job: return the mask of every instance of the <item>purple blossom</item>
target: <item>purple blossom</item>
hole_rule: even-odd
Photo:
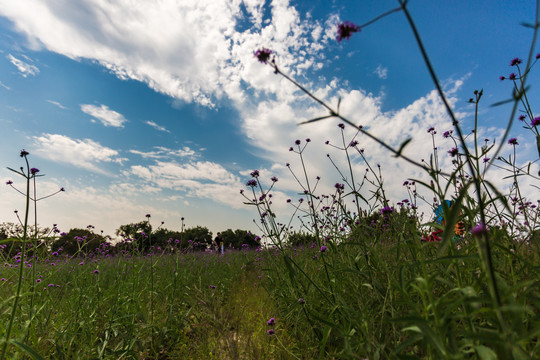
[[[505,77],[504,76],[500,76],[499,79],[500,81],[504,81],[505,79]]]
[[[344,186],[345,188],[344,184],[336,183],[335,186],[336,189],[340,190],[344,190]]]
[[[13,183],[13,181],[9,180],[6,182],[6,185],[12,185]]]
[[[259,171],[257,170],[252,171],[250,174],[252,177],[258,177],[259,175]]]
[[[264,48],[260,48],[262,49],[258,49],[254,54],[256,58],[257,58],[259,62],[264,63],[266,64],[272,53],[272,51],[268,49]]]
[[[149,218],[152,216],[150,214],[146,214],[145,217]]]
[[[298,301],[298,303],[303,304],[305,304],[305,300],[301,298],[299,298]]]
[[[275,333],[274,329],[270,329],[268,330],[267,331],[268,335],[271,336],[275,334]]]
[[[519,118],[520,121],[524,121],[526,117],[525,115],[520,115]]]
[[[536,119],[535,117],[531,123],[531,127],[537,126],[540,125],[540,117],[536,117]]]
[[[522,60],[516,57],[517,58],[512,59],[512,60],[510,64],[510,66],[514,66],[522,63]]]
[[[24,157],[30,154],[25,150],[23,148],[20,152],[20,157]]]
[[[345,127],[346,126],[342,123],[339,123],[338,126],[339,128],[344,129]]]
[[[34,175],[38,173],[39,173],[39,169],[35,168],[31,168],[30,171],[31,174]]]
[[[517,138],[512,138],[508,140],[508,144],[515,145],[519,145],[517,141]]]
[[[490,159],[491,158],[485,157],[483,159],[484,164],[485,163],[487,163]]]
[[[449,153],[451,157],[456,157],[454,156],[458,155],[458,148],[455,147],[448,151],[448,153]]]
[[[278,181],[278,178],[275,176],[274,175],[271,179],[271,181],[275,183],[276,182]]]
[[[312,139],[308,138],[305,140],[307,143],[311,142],[311,140]]]
[[[217,287],[214,285],[209,285],[209,288],[214,289]]]
[[[511,73],[509,76],[510,81],[511,80],[515,80],[516,78],[516,74],[515,73]]]
[[[301,144],[301,140],[297,139],[295,142],[296,145],[300,145]]]
[[[267,321],[267,325],[269,326],[273,326],[275,324],[275,320],[273,317],[271,318]]]
[[[394,209],[388,206],[386,206],[381,209],[381,214],[386,215],[394,212]]]
[[[443,134],[443,137],[446,138],[450,137],[452,135],[453,131],[454,130],[447,130],[449,131],[445,131]]]
[[[436,134],[435,128],[434,127],[430,127],[427,131],[427,132],[432,134]]]
[[[480,223],[479,223],[471,229],[471,234],[475,236],[481,236],[487,232],[487,228],[484,224]]]
[[[327,251],[327,247],[325,246],[321,246],[320,251],[322,252],[326,252]]]
[[[246,183],[246,186],[251,187],[255,187],[257,184],[256,180],[252,179],[250,180]]]
[[[361,30],[359,26],[349,21],[346,21],[342,23],[338,23],[338,28],[337,41],[340,42],[344,39],[345,39],[349,40],[353,33],[358,32],[362,31]]]

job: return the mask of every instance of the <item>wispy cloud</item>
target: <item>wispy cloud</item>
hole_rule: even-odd
[[[97,106],[89,104],[84,104],[80,106],[82,111],[99,120],[102,124],[106,126],[117,127],[124,127],[123,123],[127,122],[123,115],[115,111],[110,109],[105,105]]]
[[[381,79],[387,79],[388,75],[388,68],[382,66],[380,63],[374,71],[374,75],[375,74]]]
[[[149,158],[158,159],[174,157],[197,157],[198,155],[196,152],[187,146],[180,149],[175,149],[177,150],[166,148],[167,147],[156,146],[154,151],[145,152],[133,149],[128,151],[134,154],[139,155],[144,158]]]
[[[170,131],[164,127],[159,125],[156,123],[152,121],[146,121],[146,124],[151,126],[156,129],[156,130],[165,132],[170,133]]]
[[[1,86],[7,90],[11,90],[11,88],[0,81],[0,86]]]
[[[48,102],[54,105],[55,105],[61,109],[65,110],[68,108],[66,107],[60,103],[56,101],[50,100],[45,100]]]
[[[90,139],[73,139],[64,135],[56,134],[43,134],[40,136],[34,137],[35,153],[38,156],[52,161],[66,163],[91,171],[100,173],[107,174],[107,171],[98,166],[104,163],[116,163],[120,164],[127,159],[119,157],[118,151],[112,149],[104,146]]]
[[[19,71],[23,77],[27,77],[29,75],[35,76],[36,75],[40,72],[38,68],[34,65],[29,64],[19,59],[15,58],[12,54],[8,54],[7,58],[8,58],[13,65],[16,66]]]

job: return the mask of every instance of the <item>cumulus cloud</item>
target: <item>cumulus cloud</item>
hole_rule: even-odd
[[[18,30],[26,35],[29,45],[35,49],[43,48],[75,59],[86,58],[98,62],[120,78],[142,81],[154,90],[184,101],[193,102],[212,107],[216,99],[225,95],[238,101],[244,98],[244,84],[266,91],[263,87],[264,80],[272,78],[271,74],[262,74],[253,57],[253,53],[259,46],[271,47],[280,57],[281,65],[286,69],[295,68],[298,74],[310,68],[321,68],[322,50],[329,37],[326,27],[331,25],[301,19],[298,11],[285,0],[273,0],[268,6],[261,0],[238,1],[188,0],[180,2],[171,0],[133,5],[132,1],[98,2],[88,0],[51,2],[28,0],[23,3],[14,1],[1,1],[0,14],[10,19]],[[270,10],[271,22],[263,21],[263,12]],[[240,23],[247,19],[250,24],[242,31]]]
[[[36,75],[40,72],[38,68],[34,65],[29,64],[19,59],[15,58],[12,54],[8,54],[7,58],[8,58],[13,65],[17,68],[23,77],[27,77],[29,75],[35,76]]]
[[[63,135],[57,134],[43,134],[34,138],[34,143],[35,149],[33,152],[38,156],[52,161],[65,163],[91,171],[100,173],[107,174],[105,170],[99,167],[100,164],[107,163],[116,163],[120,164],[127,159],[119,157],[118,151],[112,149],[104,146],[90,139],[73,139]]]
[[[105,105],[98,106],[89,104],[81,104],[81,110],[91,116],[97,119],[104,125],[108,127],[124,127],[123,123],[127,122],[123,115],[115,111],[110,109]]]
[[[152,121],[146,121],[145,123],[156,129],[156,130],[165,132],[170,133],[170,131],[164,127],[159,125],[156,123]]]

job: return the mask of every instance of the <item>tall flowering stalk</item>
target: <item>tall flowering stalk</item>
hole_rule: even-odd
[[[23,241],[21,255],[21,264],[19,267],[18,281],[16,294],[13,303],[10,318],[8,325],[5,339],[0,356],[0,359],[5,359],[7,347],[9,341],[14,320],[18,306],[22,284],[24,264],[24,260],[26,252],[28,222],[30,202],[30,183],[37,173],[31,173],[29,162],[27,156],[30,154],[24,149],[20,151],[20,155],[24,160],[26,164],[26,170],[25,172],[22,166],[19,171],[8,168],[10,170],[20,175],[26,179],[26,198],[23,231]]]

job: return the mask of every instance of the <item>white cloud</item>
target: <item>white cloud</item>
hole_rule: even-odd
[[[102,124],[106,126],[119,127],[124,127],[123,123],[127,122],[123,115],[115,111],[110,109],[105,105],[97,106],[89,104],[81,104],[81,110],[89,115],[94,117],[99,120]]]
[[[139,155],[144,158],[149,158],[158,159],[172,157],[197,157],[198,155],[196,152],[187,146],[184,146],[183,148],[175,150],[160,146],[156,146],[154,151],[145,152],[133,149],[128,151],[134,154]]]
[[[106,174],[108,173],[98,166],[103,163],[117,163],[121,164],[125,159],[119,157],[118,151],[112,149],[101,145],[93,140],[87,139],[73,139],[63,135],[57,134],[42,134],[42,136],[34,137],[34,143],[35,149],[33,152],[38,156],[53,161],[67,163],[91,171]]]
[[[286,0],[273,0],[267,6],[263,0],[240,1],[186,0],[181,2],[170,0],[149,3],[141,2],[134,6],[132,1],[98,2],[87,0],[68,2],[45,2],[38,0],[29,0],[24,2],[0,0],[0,14],[10,19],[21,33],[25,34],[31,47],[35,49],[44,48],[74,59],[85,58],[95,60],[121,78],[138,80],[145,83],[154,90],[184,101],[193,102],[212,107],[216,99],[225,95],[238,101],[244,98],[244,85],[252,86],[263,91],[267,91],[267,80],[273,78],[272,74],[264,74],[252,54],[261,46],[272,48],[280,58],[280,65],[285,69],[319,67],[324,43],[328,41],[327,30],[322,28],[335,25],[302,20],[296,9]],[[264,8],[270,9],[271,21],[262,23]],[[247,19],[249,24],[242,33],[237,31],[240,22]],[[311,54],[309,58],[294,55],[301,50]],[[274,78],[271,83],[278,84]]]
[[[1,86],[7,90],[11,90],[11,88],[0,81],[0,86]]]
[[[40,72],[38,68],[34,65],[29,64],[21,60],[16,58],[11,54],[10,53],[7,57],[14,66],[16,66],[19,71],[23,77],[27,77],[29,75],[35,76],[36,75]]]
[[[381,79],[387,79],[388,75],[388,68],[382,66],[380,63],[374,71],[374,75],[375,74]]]
[[[55,105],[61,109],[65,110],[68,108],[66,107],[60,103],[56,101],[50,100],[45,100],[48,102],[54,105]]]
[[[148,126],[149,125],[156,129],[156,130],[165,132],[170,133],[170,131],[165,128],[166,127],[161,126],[156,123],[152,121],[147,121],[145,122]]]

